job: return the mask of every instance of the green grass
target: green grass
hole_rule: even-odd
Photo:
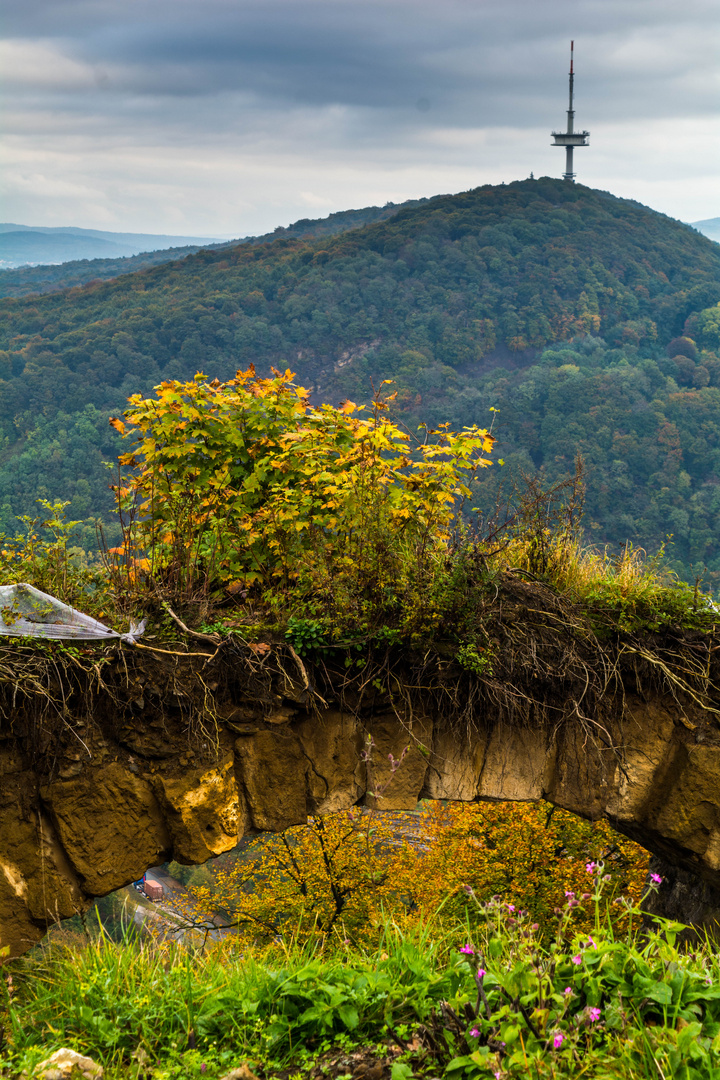
[[[4,1041],[0,1055],[1,1076],[27,1072],[61,1046],[69,1046],[104,1064],[107,1077],[220,1077],[245,1061],[260,1076],[309,1076],[330,1059],[359,1048],[385,1062],[394,1080],[425,1076],[461,1080],[527,1078],[641,1080],[715,1080],[720,1077],[720,963],[710,944],[685,948],[676,942],[679,925],[660,921],[652,931],[615,938],[611,914],[602,907],[603,867],[594,868],[586,901],[570,897],[558,917],[555,939],[545,946],[525,915],[499,899],[478,907],[474,930],[435,931],[431,922],[418,921],[404,931],[388,921],[375,949],[361,953],[339,945],[333,953],[310,944],[279,944],[261,955],[243,955],[231,946],[202,954],[159,942],[117,944],[101,936],[82,950],[48,946],[6,966],[2,984]],[[596,931],[582,940],[568,930],[570,911],[579,902],[596,906]]]
[[[370,1042],[384,1036],[386,1023],[413,1025],[451,989],[451,975],[443,959],[448,944],[420,926],[412,936],[402,938],[390,930],[377,955],[323,956],[306,947],[279,948],[261,960],[230,949],[197,954],[169,944],[117,944],[102,936],[83,949],[51,948],[11,964],[12,996],[5,996],[5,1057],[0,1059],[7,1068],[26,1069],[64,1044],[104,1062],[111,1076],[133,1075],[133,1060],[146,1059],[155,1067],[155,1077],[196,1074],[217,1076],[242,1060],[251,1060],[258,1066],[279,1067],[299,1057],[313,1057],[335,1041]]]

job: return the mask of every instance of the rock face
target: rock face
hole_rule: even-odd
[[[86,696],[68,695],[64,717],[48,732],[48,720],[26,705],[0,727],[0,943],[18,955],[41,938],[49,923],[85,910],[94,898],[121,887],[164,859],[198,864],[233,847],[241,835],[302,824],[308,816],[362,804],[384,810],[413,808],[419,799],[547,801],[591,819],[605,818],[674,868],[673,915],[681,917],[678,898],[700,888],[703,902],[685,914],[699,919],[720,909],[720,729],[712,714],[682,706],[671,696],[645,699],[627,694],[597,739],[580,723],[511,722],[499,709],[460,724],[416,695],[413,706],[391,707],[382,696],[370,703],[324,702],[311,692],[302,663],[290,677],[286,655],[282,663],[271,653],[263,663],[236,671],[231,658],[202,673],[203,698],[192,697],[199,668],[182,659],[165,666],[123,655],[109,660],[103,683]]]

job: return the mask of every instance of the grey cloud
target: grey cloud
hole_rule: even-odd
[[[209,191],[218,174],[230,176],[232,159],[249,169],[235,205],[260,205],[264,196],[262,171],[286,178],[275,181],[277,206],[286,198],[286,220],[305,215],[313,200],[324,200],[328,210],[347,206],[350,173],[356,202],[433,193],[428,184],[458,185],[541,171],[561,171],[549,143],[549,129],[564,124],[569,37],[576,38],[577,123],[605,133],[585,158],[624,177],[628,168],[651,184],[679,135],[694,171],[708,178],[720,171],[709,138],[695,135],[687,120],[700,118],[709,128],[717,114],[717,63],[720,14],[715,0],[444,0],[212,0],[5,0],[5,48],[17,51],[17,62],[8,66],[4,127],[12,161],[8,183],[18,192],[43,191],[54,177],[82,187],[83,170],[92,175],[98,201],[112,214],[122,188],[106,179],[113,160],[137,204],[156,199],[166,214],[167,197],[154,194],[171,182],[176,202],[197,200],[198,176],[187,170],[206,168]],[[203,217],[194,226],[185,209],[180,231],[226,228]],[[710,205],[688,215],[697,218],[719,212]],[[166,220],[149,231],[167,231],[174,226]],[[300,206],[297,188],[301,182],[307,203]],[[627,123],[636,125],[638,141],[628,134]],[[308,178],[316,170],[320,195]],[[149,228],[136,218],[127,227]],[[622,138],[607,137],[614,124]]]
[[[406,0],[301,3],[296,0],[266,0],[262,3],[183,0],[159,0],[144,7],[132,2],[36,2],[26,17],[17,6],[11,24],[20,36],[39,26],[73,56],[96,65],[116,65],[115,75],[103,75],[108,90],[164,97],[210,96],[229,91],[254,94],[259,101],[320,106],[336,104],[381,110],[412,108],[421,97],[462,125],[476,123],[479,108],[485,124],[531,124],[557,102],[564,80],[568,37],[578,37],[578,90],[586,107],[608,116],[627,109],[628,100],[639,115],[656,114],[659,107],[676,116],[689,107],[706,111],[714,107],[711,97],[679,78],[691,62],[710,70],[716,58],[708,32],[708,5],[702,0],[682,5],[661,0],[554,0],[431,4]],[[650,48],[659,26],[664,34],[665,49]],[[632,57],[622,48],[629,39],[637,41]]]

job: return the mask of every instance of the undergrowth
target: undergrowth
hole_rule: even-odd
[[[399,1080],[441,1076],[451,1080],[554,1078],[714,1080],[720,1071],[720,986],[717,954],[707,946],[681,947],[675,940],[681,925],[658,919],[649,931],[639,931],[637,921],[617,936],[611,909],[603,898],[604,866],[588,863],[588,891],[580,897],[570,892],[556,915],[551,941],[541,941],[537,927],[508,900],[494,899],[480,906],[473,931],[460,924],[442,932],[426,918],[402,929],[387,919],[375,946],[363,952],[340,942],[333,949],[280,941],[258,954],[240,953],[230,938],[202,953],[161,942],[116,944],[102,936],[84,948],[42,947],[3,968],[1,1075],[33,1074],[33,1067],[63,1044],[103,1062],[107,1078],[220,1077],[244,1062],[260,1077],[344,1076],[356,1050],[376,1065],[375,1075]],[[595,918],[592,933],[571,930],[571,914],[584,904]]]

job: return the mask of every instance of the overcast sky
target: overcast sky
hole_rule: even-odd
[[[16,0],[5,0],[0,58],[3,74],[1,220],[36,225],[76,225],[93,228],[197,235],[240,236],[337,210],[467,189],[482,184],[563,172],[565,152],[550,146],[550,129],[565,127],[569,38],[575,38],[576,126],[591,129],[590,147],[575,152],[578,179],[688,221],[720,216],[720,4],[715,0]]]

